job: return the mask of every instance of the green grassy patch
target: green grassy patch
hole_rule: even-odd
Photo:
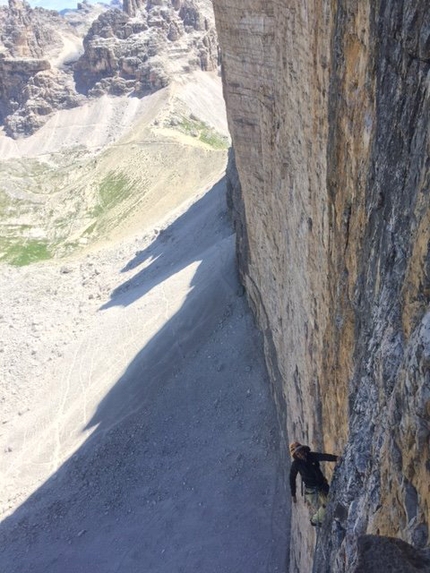
[[[99,185],[99,204],[94,208],[98,215],[120,203],[130,195],[132,188],[132,184],[124,173],[120,173],[110,172],[101,182]]]
[[[228,149],[230,145],[228,138],[223,136],[219,134],[213,129],[209,129],[200,133],[199,139],[210,146],[215,149]]]
[[[123,173],[119,172],[111,172],[98,184],[97,197],[97,204],[88,212],[88,216],[94,220],[92,221],[82,234],[87,237],[97,232],[101,232],[106,226],[112,209],[130,197],[133,191],[134,182]]]
[[[0,260],[15,266],[25,266],[37,262],[50,259],[52,255],[47,241],[37,240],[27,240],[21,243],[19,242],[11,242],[6,245],[2,245],[2,255],[0,256]]]
[[[220,134],[213,128],[204,122],[194,119],[182,117],[178,126],[181,132],[194,137],[206,144],[215,149],[228,149],[230,144],[228,138]]]

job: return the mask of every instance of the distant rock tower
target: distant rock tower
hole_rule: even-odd
[[[25,5],[26,3],[22,0],[9,0],[9,7],[11,11],[16,11],[14,12],[23,11],[25,7]]]
[[[144,7],[146,3],[145,0],[124,0],[123,3],[123,11],[128,15],[131,17],[137,16],[136,15],[140,9]]]
[[[176,10],[180,10],[182,6],[183,2],[182,0],[123,0],[123,11],[131,17],[133,17],[137,14],[140,9],[145,8],[150,8],[154,6],[167,6],[172,7]],[[15,0],[19,2],[21,0]]]

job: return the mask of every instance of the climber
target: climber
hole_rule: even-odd
[[[309,447],[293,441],[290,445],[290,453],[293,459],[290,471],[290,486],[293,502],[296,503],[296,477],[299,472],[305,488],[304,492],[306,500],[315,512],[312,516],[310,521],[313,526],[320,526],[323,520],[329,491],[329,485],[327,480],[320,469],[319,461],[331,461],[335,462],[339,460],[339,456],[325,453],[312,452]]]

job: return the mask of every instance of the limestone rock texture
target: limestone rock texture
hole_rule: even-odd
[[[181,2],[162,0],[152,0],[145,2],[124,2],[124,10],[112,9],[102,14],[94,22],[84,40],[84,52],[75,67],[75,75],[78,91],[94,96],[110,93],[114,95],[131,94],[141,96],[165,87],[175,75],[199,70],[210,71],[216,70],[218,65],[218,47],[211,0],[185,0]]]
[[[197,71],[216,71],[219,63],[218,44],[211,0],[137,0],[125,2],[122,9],[99,4],[92,6],[87,3],[80,3],[77,10],[70,10],[63,14],[40,8],[33,9],[23,0],[9,0],[9,6],[0,6],[0,122],[9,136],[15,138],[32,134],[45,123],[48,117],[56,110],[73,108],[86,102],[88,98],[95,98],[105,95],[142,97],[163,88],[179,76]]]
[[[69,109],[77,106],[82,100],[76,92],[70,74],[52,68],[49,60],[34,58],[8,58],[0,55],[0,119],[9,135],[30,135],[45,123],[46,119],[54,110],[63,109]]]
[[[380,545],[385,560],[378,571],[393,570],[399,552],[385,550],[391,538],[404,542],[422,565],[404,571],[430,571],[422,554],[429,547],[430,491],[430,189],[429,150],[430,7],[425,0],[338,0],[331,2],[252,0],[213,0],[221,52],[225,97],[233,147],[229,169],[229,198],[237,234],[238,259],[243,283],[265,338],[265,347],[284,443],[297,439],[315,449],[343,455],[333,472],[328,462],[323,469],[332,482],[327,517],[317,539],[302,498],[292,509],[289,572],[359,573],[363,572],[363,538],[371,535],[373,552]]]
[[[50,11],[42,9],[33,10],[25,1],[17,0],[9,0],[9,8],[2,7],[0,11],[0,37],[3,50],[8,50],[11,57],[27,57],[42,58],[47,48],[55,45],[59,48],[62,44],[59,29],[64,28],[64,22],[60,15],[54,11]]]
[[[9,6],[0,6],[0,124],[4,126],[6,133],[14,138],[31,134],[40,127],[54,110],[74,108],[84,100],[76,91],[71,63],[78,59],[82,46],[82,37],[88,30],[87,22],[99,15],[100,7],[93,9],[86,5],[73,16],[62,16],[55,11],[38,8],[33,9],[26,2],[18,0],[9,0]]]

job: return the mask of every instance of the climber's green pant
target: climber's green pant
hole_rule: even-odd
[[[326,511],[327,499],[327,493],[317,488],[305,488],[305,499],[310,506],[313,514],[311,518],[311,523],[314,525],[321,525]]]

